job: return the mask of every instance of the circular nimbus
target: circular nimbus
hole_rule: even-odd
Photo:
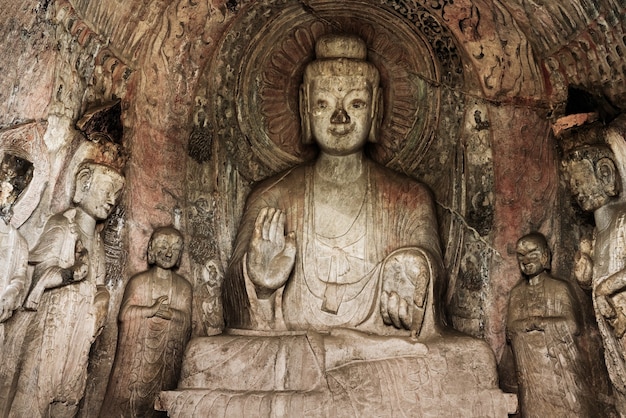
[[[213,103],[215,134],[224,144],[242,174],[250,180],[258,180],[312,158],[316,151],[301,143],[298,93],[305,65],[314,59],[314,43],[321,35],[329,33],[350,33],[362,37],[368,46],[368,59],[380,70],[384,112],[379,142],[370,150],[373,157],[383,164],[396,164],[409,170],[416,165],[434,138],[441,110],[439,84],[443,74],[451,74],[449,69],[442,69],[440,45],[453,45],[446,32],[426,10],[422,9],[410,20],[379,4],[348,1],[341,2],[311,1],[305,9],[296,1],[254,3],[242,11],[220,42],[208,79],[208,103]],[[424,30],[438,32],[435,37],[424,35]]]

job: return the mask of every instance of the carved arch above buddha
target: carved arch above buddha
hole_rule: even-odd
[[[438,17],[421,6],[400,5],[396,2],[329,1],[325,0],[310,2],[304,7],[301,2],[288,0],[258,2],[244,5],[221,39],[199,89],[195,119],[196,125],[204,125],[209,136],[222,143],[239,171],[245,178],[256,181],[311,158],[315,151],[301,143],[298,109],[298,92],[304,66],[313,59],[315,40],[325,33],[354,33],[367,42],[369,59],[378,67],[384,92],[384,111],[381,138],[378,144],[370,150],[373,157],[383,163],[413,176],[430,146],[440,135],[440,120],[442,115],[457,114],[460,120],[464,113],[457,103],[446,99],[443,90],[461,91],[466,83],[467,75],[459,49],[453,36]],[[202,154],[193,147],[201,147],[192,135],[189,152],[191,156]],[[458,139],[460,133],[445,129],[445,135]]]

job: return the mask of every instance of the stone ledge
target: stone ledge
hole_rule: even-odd
[[[308,334],[267,336],[225,335],[195,339],[188,345],[178,390],[161,392],[156,408],[167,411],[170,417],[204,416],[209,417],[243,416],[266,417],[352,417],[369,416],[386,417],[403,416],[426,417],[453,416],[486,417],[505,417],[517,411],[517,396],[499,391],[493,354],[483,341],[460,335],[453,335],[420,343],[412,342],[407,338],[391,341],[394,347],[407,347],[415,354],[399,356],[385,348],[389,338],[378,340],[373,337],[360,337],[356,334]],[[330,368],[328,351],[345,350],[340,335],[346,335],[360,350],[346,350],[354,359]],[[382,348],[378,358],[359,358],[358,354],[373,353],[364,346],[370,338],[374,347]]]

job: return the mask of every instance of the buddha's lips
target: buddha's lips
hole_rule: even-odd
[[[352,124],[348,126],[342,129],[342,128],[336,129],[338,128],[329,128],[328,131],[331,135],[336,136],[344,136],[349,134],[354,131],[355,126]]]

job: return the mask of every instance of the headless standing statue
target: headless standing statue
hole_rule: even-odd
[[[13,212],[13,206],[32,179],[33,173],[32,163],[19,157],[6,153],[0,166],[0,246],[1,250],[0,257],[0,347],[3,340],[2,335],[2,323],[11,317],[14,311],[22,305],[28,283],[26,270],[28,258],[28,247],[25,240],[11,223]]]
[[[13,212],[13,207],[22,193],[26,189],[33,177],[33,167],[32,163],[22,158],[6,153],[3,158],[0,168],[0,357],[2,361],[0,368],[0,417],[6,416],[13,386],[23,334],[19,329],[17,322],[13,317],[14,312],[22,306],[30,281],[27,273],[28,253],[28,247],[27,243],[20,233],[11,223]]]

